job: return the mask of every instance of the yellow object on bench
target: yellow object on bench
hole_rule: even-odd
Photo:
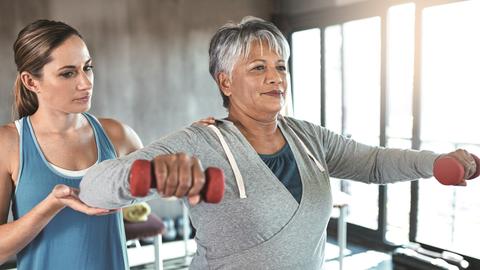
[[[143,203],[136,204],[122,209],[124,221],[125,220],[129,222],[143,222],[147,221],[148,216],[151,212],[151,208],[150,207],[146,202],[141,202]]]

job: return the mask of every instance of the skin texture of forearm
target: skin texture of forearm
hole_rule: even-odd
[[[0,226],[0,264],[4,263],[9,257],[17,253],[21,250],[37,236],[38,234],[63,207],[58,203],[54,197],[50,195],[24,216],[17,220]]]

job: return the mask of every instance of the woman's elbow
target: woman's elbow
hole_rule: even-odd
[[[7,262],[9,259],[11,257],[16,254],[11,254],[11,252],[6,252],[0,249],[0,266]]]

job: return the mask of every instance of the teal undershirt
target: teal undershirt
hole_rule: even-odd
[[[290,192],[297,202],[300,203],[302,195],[302,185],[297,165],[292,151],[287,142],[279,151],[273,154],[259,154],[260,157],[271,170],[280,181]]]

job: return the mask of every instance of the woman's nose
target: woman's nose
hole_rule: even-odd
[[[273,70],[267,73],[267,83],[270,84],[279,84],[283,83],[283,76],[277,70]]]
[[[78,89],[81,90],[88,90],[92,88],[93,86],[93,74],[88,74],[84,72],[81,72],[80,80],[78,85]]]

